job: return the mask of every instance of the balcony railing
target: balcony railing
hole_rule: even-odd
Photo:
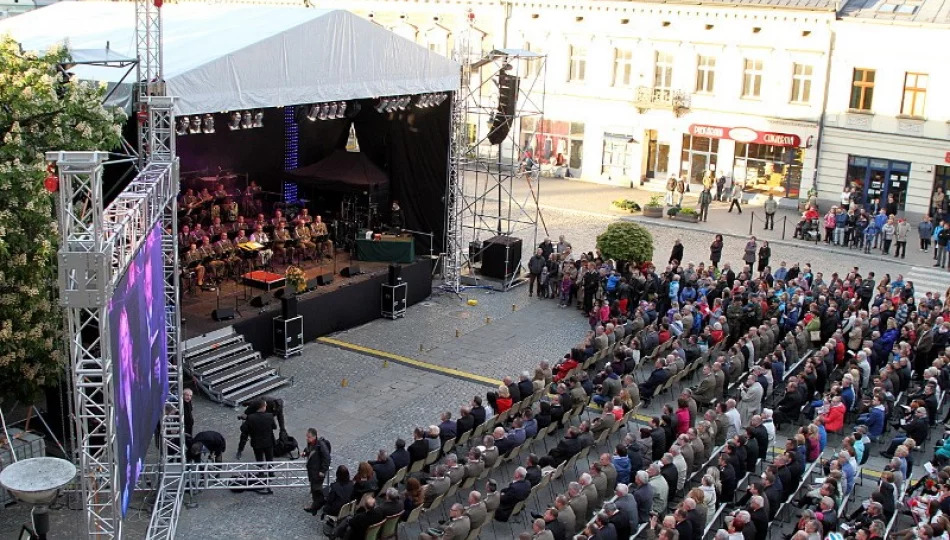
[[[668,109],[674,111],[678,116],[688,111],[690,107],[691,95],[687,92],[680,90],[640,86],[636,88],[636,93],[634,97],[634,105],[639,109],[641,113],[650,109]]]

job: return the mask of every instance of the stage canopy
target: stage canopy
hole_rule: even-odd
[[[346,192],[355,192],[374,191],[386,186],[389,181],[386,174],[361,153],[338,150],[326,158],[314,164],[289,171],[285,173],[285,179],[303,185],[308,185],[331,191]]]
[[[168,95],[177,96],[176,116],[377,97],[453,91],[459,87],[459,64],[346,11],[311,9],[300,7],[191,3],[163,5],[164,64]],[[135,57],[134,2],[60,2],[50,6],[0,21],[0,35],[9,34],[27,50],[42,51],[54,44],[66,42],[71,50],[102,51],[97,57]],[[127,69],[78,64],[70,69],[80,79],[120,86],[112,101],[128,108],[134,72],[125,77]]]

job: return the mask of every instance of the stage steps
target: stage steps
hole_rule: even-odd
[[[196,383],[201,390],[213,400],[229,406],[238,406],[266,393],[291,383],[291,379],[281,376],[278,369],[274,367],[247,343],[242,336],[229,327],[200,337],[185,343],[183,358],[185,371]]]

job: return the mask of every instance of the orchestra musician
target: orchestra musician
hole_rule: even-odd
[[[198,286],[203,286],[206,270],[202,263],[203,258],[194,241],[189,244],[189,248],[185,256],[185,265],[188,270],[194,270],[196,274]]]
[[[219,258],[228,268],[229,273],[236,276],[241,260],[236,254],[236,246],[228,237],[227,231],[219,234],[219,239],[214,245],[215,252]]]
[[[199,205],[201,212],[202,219],[206,218],[210,214],[211,208],[214,198],[211,194],[207,188],[203,188],[198,196],[199,200]]]
[[[238,219],[239,215],[239,209],[238,205],[231,197],[226,198],[221,210],[225,221],[229,223],[233,223]]]
[[[303,208],[296,218],[297,220],[309,225],[312,221],[312,217],[310,216],[307,208]]]
[[[236,221],[232,225],[232,229],[236,234],[239,230],[245,232],[251,229],[251,225],[245,221],[244,215],[238,215]]]
[[[209,236],[213,238],[220,238],[221,233],[225,233],[228,231],[228,227],[222,224],[220,217],[215,217],[211,226],[209,227],[208,232]]]
[[[401,228],[403,223],[401,207],[400,206],[398,200],[394,199],[391,206],[391,223],[394,228]]]
[[[210,237],[205,237],[204,236],[201,247],[197,249],[202,257],[202,263],[205,267],[210,266],[212,275],[215,279],[219,281],[221,277],[221,271],[225,266],[225,262],[217,259],[217,255],[210,241]]]
[[[255,229],[259,227],[263,228],[268,226],[268,223],[263,213],[259,213],[257,216],[256,220],[254,223],[254,227]]]
[[[261,266],[267,266],[273,256],[273,251],[269,248],[270,241],[269,237],[264,231],[262,226],[256,225],[254,233],[251,234],[250,239],[253,242],[259,243],[265,247],[259,251],[258,258],[259,256],[259,262]],[[261,219],[263,216],[261,213]]]
[[[326,253],[327,257],[332,259],[333,249],[333,242],[329,238],[328,230],[326,225],[322,220],[322,216],[316,215],[311,226],[311,234],[314,242],[318,243],[321,254]]]
[[[316,245],[313,241],[312,235],[310,230],[303,221],[298,220],[294,233],[298,243],[299,248],[304,258],[315,256],[315,251]]]
[[[203,229],[201,223],[196,223],[193,229],[193,233],[196,237],[199,243],[203,238],[207,236],[207,232]]]
[[[237,246],[239,246],[250,241],[250,238],[246,234],[246,228],[242,228],[237,230],[236,236],[233,242]]]
[[[198,207],[200,200],[195,194],[193,189],[187,189],[179,204],[180,209],[184,211],[186,215],[190,215],[194,209]]]
[[[283,222],[286,222],[281,210],[277,209],[274,213],[274,216],[271,218],[270,223],[275,229]]]
[[[179,246],[189,246],[193,244],[197,244],[199,241],[199,237],[193,233],[188,225],[183,225],[179,234]]]
[[[225,199],[229,197],[229,194],[226,189],[224,185],[219,183],[216,188],[214,195],[214,199]]]
[[[262,190],[255,181],[251,181],[244,193],[242,204],[245,214],[252,215],[260,212],[261,208],[261,202],[258,198]]]
[[[291,242],[292,240],[290,233],[285,226],[285,221],[280,221],[274,233],[274,245],[273,250],[275,255],[280,255],[285,262],[293,257],[294,249],[293,247],[287,246],[287,242]]]

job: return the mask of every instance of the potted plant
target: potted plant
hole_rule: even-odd
[[[597,236],[596,247],[604,258],[634,263],[639,266],[653,259],[653,239],[651,233],[642,225],[628,221],[611,223],[604,232]]]
[[[674,219],[680,221],[684,221],[693,223],[697,223],[699,218],[699,213],[695,209],[691,208],[682,208],[674,217]]]
[[[293,295],[299,294],[305,292],[307,287],[306,280],[306,275],[303,270],[296,266],[289,266],[285,272],[285,291]]]
[[[668,208],[666,212],[667,216],[674,220],[676,216],[677,216],[681,209],[681,208],[677,206],[673,206],[669,208]]]
[[[644,217],[663,218],[663,208],[662,195],[657,194],[652,196],[648,202],[643,208],[643,213]]]
[[[636,212],[641,211],[641,206],[635,201],[628,199],[619,199],[612,202],[613,205],[622,210],[626,210],[632,213]]]

